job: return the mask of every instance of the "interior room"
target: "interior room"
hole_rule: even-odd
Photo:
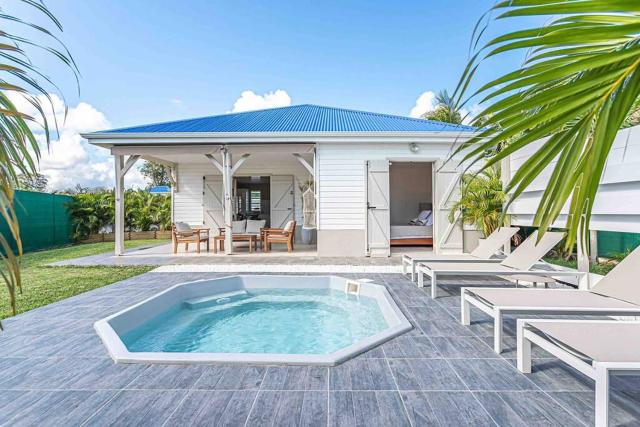
[[[235,187],[236,213],[236,220],[250,219],[253,220],[266,220],[266,226],[270,227],[270,180],[269,176],[237,176],[234,182]]]
[[[391,162],[389,174],[390,194],[390,244],[394,247],[431,247],[433,243],[433,216],[432,207],[433,187],[432,162]]]

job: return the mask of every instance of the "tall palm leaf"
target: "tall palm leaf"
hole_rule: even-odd
[[[640,95],[640,2],[636,0],[508,0],[497,3],[492,10],[498,21],[522,17],[542,17],[550,20],[546,25],[512,32],[493,39],[482,45],[479,41],[485,29],[479,24],[471,46],[482,46],[472,57],[465,70],[453,97],[460,106],[474,99],[488,106],[477,116],[483,118],[483,127],[479,134],[458,148],[471,163],[484,159],[485,154],[508,142],[507,146],[490,159],[484,167],[488,167],[535,141],[544,141],[540,148],[524,162],[512,178],[507,188],[512,194],[511,201],[518,197],[544,169],[550,166],[552,171],[534,219],[542,234],[556,221],[566,203],[570,206],[566,224],[569,234],[566,244],[571,248],[579,233],[586,238],[595,197],[608,155],[617,132],[624,124],[629,115],[637,111],[636,101]],[[467,94],[481,61],[493,57],[499,59],[506,54],[517,51],[526,52],[527,56],[523,66],[483,85],[475,93]]]
[[[53,107],[45,104],[51,103],[49,87],[58,90],[51,80],[30,59],[31,49],[41,49],[59,60],[72,70],[77,82],[77,67],[68,51],[56,36],[53,31],[62,31],[62,26],[52,13],[39,0],[21,0],[22,3],[39,14],[49,23],[53,30],[9,14],[0,9],[0,20],[5,24],[0,32],[0,216],[9,226],[10,236],[0,234],[0,273],[8,289],[11,307],[15,313],[15,295],[21,288],[19,257],[22,253],[22,247],[19,226],[14,207],[14,190],[18,175],[34,176],[37,172],[37,163],[40,157],[40,148],[30,126],[42,126],[48,146],[50,138],[50,127],[56,127],[55,123],[48,123],[45,110]],[[19,109],[12,100],[16,95],[24,97],[37,115],[30,115]],[[33,34],[45,42],[34,42],[22,33]],[[17,252],[12,249],[12,241],[17,246]],[[11,31],[6,28],[16,29]]]

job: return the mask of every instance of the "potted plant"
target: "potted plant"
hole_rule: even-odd
[[[506,196],[501,179],[500,169],[491,166],[477,174],[473,173],[464,174],[461,179],[461,197],[452,207],[449,213],[449,221],[454,222],[457,211],[461,212],[460,220],[464,231],[465,225],[474,227],[479,238],[485,238],[506,222],[506,218],[502,214],[503,206],[506,200]],[[471,250],[474,248],[465,248]]]

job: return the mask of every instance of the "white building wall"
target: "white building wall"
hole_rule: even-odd
[[[410,152],[408,143],[323,143],[318,143],[316,157],[318,176],[319,221],[318,228],[318,255],[345,256],[364,256],[366,248],[366,171],[365,164],[367,160],[430,161],[445,159],[450,155],[451,143],[436,143],[420,144],[418,153]]]
[[[590,227],[593,230],[640,233],[640,125],[619,132],[611,150],[595,202]],[[544,189],[551,173],[553,167],[549,167],[535,180],[521,197],[511,205],[512,223],[517,225],[530,226]],[[524,149],[511,156],[511,175],[513,175],[523,163],[542,143],[540,142]],[[561,227],[565,225],[566,219],[567,205],[555,225]]]
[[[193,225],[204,225],[203,192],[203,177],[207,175],[219,175],[220,173],[212,164],[202,163],[185,162],[178,164],[178,191],[173,194],[174,221],[183,221]],[[299,183],[309,179],[309,173],[294,157],[279,162],[270,157],[267,161],[257,153],[253,158],[248,158],[235,175],[240,176],[249,176],[294,175],[294,210],[296,220],[300,225],[302,221],[301,196],[299,189]]]

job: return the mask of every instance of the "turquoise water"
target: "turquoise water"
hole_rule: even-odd
[[[256,291],[204,304],[198,304],[196,308],[190,308],[185,304],[176,305],[165,313],[143,324],[121,337],[130,352],[203,352],[228,353],[328,354],[387,328],[387,324],[375,299],[359,297],[332,290],[305,290],[273,289]]]

